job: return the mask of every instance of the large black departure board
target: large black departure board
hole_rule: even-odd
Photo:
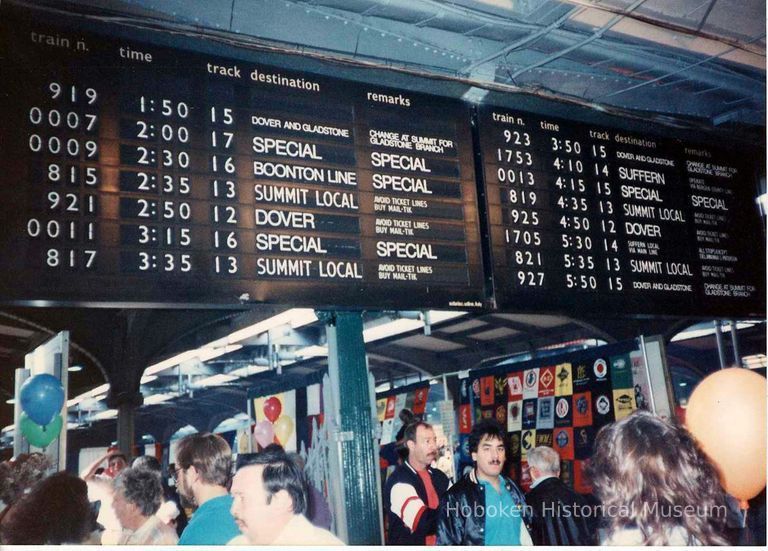
[[[756,204],[755,161],[746,152],[721,149],[662,137],[653,133],[644,134],[489,106],[480,109],[479,125],[496,299],[499,308],[583,313],[694,315],[765,315],[765,239]]]
[[[118,303],[227,305],[243,300],[314,306],[480,308],[485,300],[469,107],[459,101],[286,70],[260,63],[256,53],[230,58],[91,33],[5,16],[2,21],[2,169],[0,301],[11,302]]]

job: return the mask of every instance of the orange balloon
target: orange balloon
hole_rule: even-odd
[[[273,423],[274,434],[278,441],[282,446],[286,446],[288,441],[294,430],[294,424],[291,418],[286,415],[282,415]]]
[[[728,493],[741,500],[747,500],[757,495],[766,485],[766,379],[755,372],[742,368],[729,368],[713,373],[702,380],[690,397],[686,411],[685,424],[715,465],[720,468],[722,485]]]

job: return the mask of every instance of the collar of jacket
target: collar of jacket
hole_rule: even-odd
[[[469,474],[469,478],[471,482],[478,486],[478,488],[482,491],[484,490],[484,486],[478,480],[476,472],[476,468],[473,468]],[[512,487],[510,482],[504,475],[498,475],[504,484],[505,488],[512,494]]]
[[[412,466],[409,464],[408,460],[404,460],[404,463],[414,474],[418,475],[418,471]],[[429,466],[428,465],[425,470],[429,473],[431,474],[433,469]]]

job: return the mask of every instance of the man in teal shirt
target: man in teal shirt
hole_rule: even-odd
[[[231,448],[224,439],[217,435],[209,433],[196,433],[181,440],[177,448],[173,475],[183,504],[198,507],[178,540],[180,545],[224,545],[239,535],[240,531],[230,511],[232,499],[228,492],[232,466],[232,455]]]
[[[484,420],[474,426],[469,438],[469,448],[476,467],[447,491],[441,499],[437,533],[437,545],[533,545],[525,522],[529,519],[523,495],[515,483],[501,475],[506,457],[505,431],[494,420]]]

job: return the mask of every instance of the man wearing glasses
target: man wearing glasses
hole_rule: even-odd
[[[197,433],[183,438],[178,444],[173,474],[183,505],[197,507],[179,540],[179,545],[223,545],[241,533],[230,512],[232,498],[228,493],[232,464],[231,448],[224,439],[217,435],[209,433]]]

